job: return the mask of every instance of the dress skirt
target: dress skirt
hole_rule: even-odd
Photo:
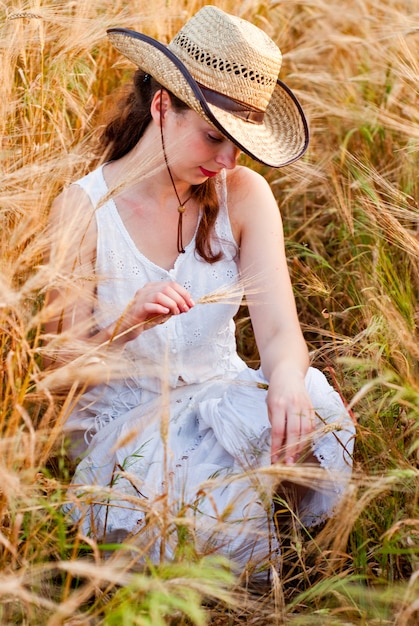
[[[162,389],[161,393],[143,392],[141,404],[102,425],[90,440],[75,471],[70,492],[68,512],[87,534],[99,539],[108,537],[122,539],[128,536],[139,548],[139,560],[156,562],[173,558],[185,542],[198,554],[220,554],[230,559],[237,571],[245,569],[255,576],[279,559],[279,540],[273,524],[272,499],[279,479],[270,462],[271,429],[266,404],[267,385],[261,370],[246,369],[231,380],[218,379],[199,384],[181,386],[174,389]],[[330,516],[341,498],[351,474],[354,426],[338,394],[319,370],[310,367],[306,377],[306,386],[317,415],[316,431],[310,442],[311,450],[323,471],[306,493],[299,509],[300,524],[312,526]],[[71,419],[66,429],[78,455],[81,431],[71,431]]]

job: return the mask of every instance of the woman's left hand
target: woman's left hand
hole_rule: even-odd
[[[303,376],[290,373],[286,376],[282,376],[276,379],[274,374],[270,380],[267,400],[268,412],[272,427],[271,462],[282,461],[289,465],[296,462],[301,454],[308,449],[311,436],[315,428],[315,412],[306,389]]]

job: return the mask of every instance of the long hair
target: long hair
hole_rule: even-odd
[[[99,138],[100,149],[105,152],[106,160],[117,160],[132,150],[141,138],[152,119],[150,111],[151,102],[155,93],[163,87],[158,82],[139,68],[135,73],[132,86],[128,94],[118,102],[117,109],[104,128]],[[213,253],[211,246],[211,236],[219,210],[219,204],[213,180],[207,179],[203,184],[192,186],[192,193],[202,209],[202,215],[196,235],[196,251],[206,262],[213,263],[219,260],[222,256],[222,252]],[[174,110],[179,111],[188,110],[187,105],[168,90]]]

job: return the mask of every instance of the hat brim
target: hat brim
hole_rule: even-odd
[[[301,106],[293,93],[282,81],[278,80],[265,113],[263,123],[257,124],[242,119],[227,111],[207,102],[200,87],[183,62],[165,45],[149,36],[124,28],[110,28],[107,32],[112,43],[120,52],[137,66],[150,75],[216,128],[246,154],[260,163],[277,168],[290,164],[300,158],[308,148],[309,134],[307,122]]]

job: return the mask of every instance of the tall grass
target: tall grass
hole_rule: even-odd
[[[413,0],[366,0],[218,1],[213,4],[253,21],[277,40],[284,53],[283,76],[298,94],[309,116],[312,138],[308,154],[297,164],[279,171],[257,168],[269,178],[284,219],[289,265],[302,324],[315,364],[326,370],[348,404],[358,424],[354,478],[340,512],[314,534],[292,527],[284,544],[282,573],[272,572],[272,587],[258,594],[234,581],[225,563],[188,552],[187,534],[178,521],[179,549],[177,561],[139,573],[132,549],[108,545],[106,559],[102,547],[67,523],[62,509],[71,472],[61,448],[60,427],[65,412],[79,392],[75,383],[63,394],[41,368],[43,324],[50,313],[42,300],[46,289],[60,280],[60,264],[43,262],[48,242],[46,227],[50,203],[60,189],[95,165],[94,136],[115,91],[129,77],[132,68],[111,47],[104,35],[107,26],[120,25],[138,29],[166,41],[204,2],[122,0],[10,1],[0,4],[1,99],[0,292],[1,403],[0,408],[0,623],[5,624],[232,624],[389,624],[412,626],[419,621],[419,394],[418,289],[419,285],[418,160],[419,4]],[[244,308],[238,323],[238,342],[245,357],[255,363],[257,353]]]

